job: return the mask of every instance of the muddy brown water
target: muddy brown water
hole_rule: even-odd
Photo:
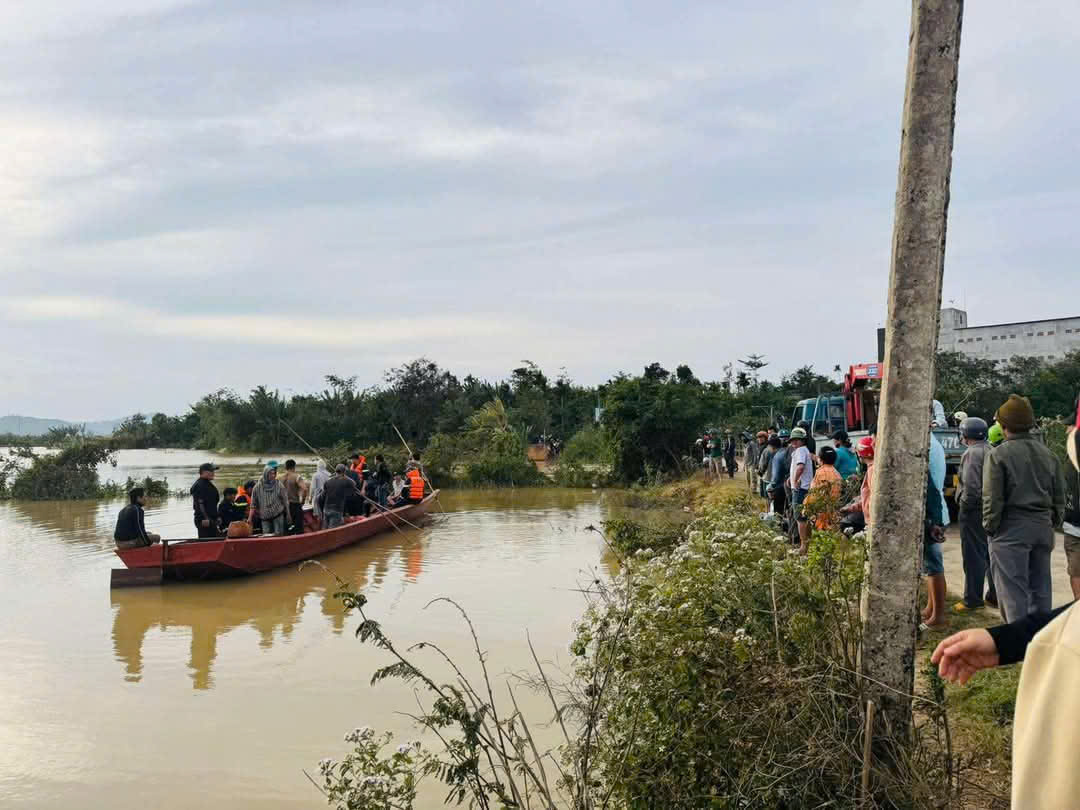
[[[344,615],[332,577],[319,568],[288,568],[244,579],[109,592],[109,571],[120,563],[112,552],[112,530],[121,502],[0,502],[0,807],[13,808],[311,808],[326,806],[301,769],[314,773],[319,758],[344,754],[344,733],[362,724],[396,732],[403,741],[417,736],[411,721],[399,713],[416,709],[412,689],[395,681],[369,686],[370,674],[387,659],[353,637],[357,618]],[[497,683],[530,665],[526,630],[542,658],[565,668],[572,624],[584,606],[579,586],[608,565],[601,538],[585,528],[604,519],[598,496],[584,490],[528,489],[487,491],[445,491],[435,513],[422,528],[389,532],[321,559],[335,573],[359,586],[369,598],[369,611],[398,642],[436,641],[454,657],[469,663],[472,641],[459,617],[446,605],[425,606],[439,596],[455,598],[470,612]],[[103,470],[103,477],[168,476],[171,488],[189,486],[204,455],[185,451],[122,451],[117,469]],[[147,526],[169,537],[191,536],[191,500],[175,497],[148,506]],[[218,484],[232,484],[260,462],[255,458],[222,458]],[[441,807],[441,793],[428,785],[418,807]],[[542,703],[525,696],[537,722],[549,720]]]

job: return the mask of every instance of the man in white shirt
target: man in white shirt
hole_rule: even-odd
[[[793,508],[797,521],[800,540],[800,553],[804,555],[808,552],[808,546],[810,534],[810,527],[802,509],[802,505],[811,486],[814,474],[813,459],[806,445],[807,434],[804,428],[796,427],[791,431],[790,440],[791,453],[790,464],[790,484]]]

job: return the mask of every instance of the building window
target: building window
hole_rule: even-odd
[[[1067,329],[1065,330],[1066,334],[1070,334],[1074,331],[1071,329]]]
[[[1044,332],[1041,331],[1036,334],[1039,336],[1044,336]]]
[[[979,337],[975,339],[979,342],[982,342],[983,338],[981,337]]]
[[[997,339],[998,341],[998,336],[994,335],[996,336],[992,336],[992,340],[996,341]]]
[[[1030,337],[1034,336],[1033,333],[1027,333],[1027,337]]]
[[[1010,334],[1009,337],[1011,339],[1015,339],[1017,336],[1014,334]]]
[[[1048,331],[1047,334],[1047,336],[1051,336],[1055,335],[1055,331]]]

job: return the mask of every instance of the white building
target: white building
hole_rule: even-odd
[[[1016,357],[1035,357],[1043,360],[1054,361],[1061,359],[1070,351],[1080,350],[1080,317],[974,326],[969,326],[966,311],[954,308],[941,309],[939,328],[939,351],[954,351],[976,358],[1003,361]]]

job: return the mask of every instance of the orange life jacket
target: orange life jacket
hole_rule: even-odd
[[[360,455],[358,461],[354,465],[352,470],[361,475],[363,471],[366,464],[366,458],[364,455]]]
[[[406,473],[409,483],[409,499],[418,501],[424,498],[425,483],[419,470],[413,469]]]

